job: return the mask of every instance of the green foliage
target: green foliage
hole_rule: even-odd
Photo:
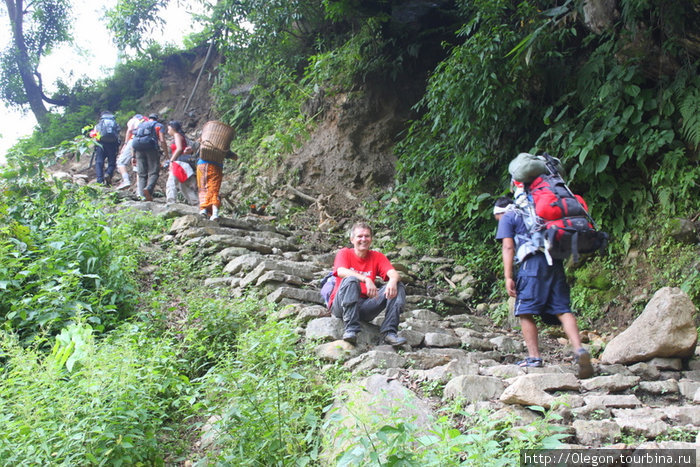
[[[146,113],[145,109],[139,108],[139,98],[153,91],[159,80],[162,70],[164,57],[173,52],[156,45],[148,48],[142,55],[117,66],[112,76],[101,81],[80,80],[71,88],[64,88],[63,93],[71,95],[71,101],[63,113],[49,113],[41,127],[36,129],[32,135],[19,141],[14,147],[9,157],[14,159],[32,157],[41,154],[45,155],[44,163],[53,163],[55,155],[76,154],[81,155],[93,147],[86,148],[86,139],[81,137],[86,126],[94,126],[102,110],[114,110],[118,121],[124,128],[128,119],[136,113]],[[72,147],[70,142],[83,144],[78,148]]]
[[[697,84],[698,78],[696,75],[695,86],[683,93],[679,90],[680,98],[679,109],[682,119],[682,126],[681,133],[684,138],[697,150],[700,145],[700,114],[697,110],[700,106],[700,85]]]
[[[422,41],[427,38],[422,35],[416,37],[414,30],[403,30],[396,24],[390,22],[391,16],[380,9],[361,22],[353,33],[348,35],[347,40],[331,48],[333,42],[326,38],[327,50],[323,50],[309,57],[304,79],[317,85],[345,90],[355,89],[360,85],[369,83],[390,85],[399,81],[402,76],[423,72],[419,70],[422,48],[426,46]],[[341,2],[329,2],[328,10],[337,7]],[[435,36],[443,30],[429,32]],[[448,30],[452,26],[448,24],[441,27]],[[337,42],[343,39],[344,35],[338,35]]]
[[[61,330],[61,333],[56,336],[56,342],[53,348],[51,355],[55,360],[55,365],[59,368],[65,366],[68,371],[72,372],[76,364],[86,359],[89,355],[94,344],[92,333],[92,328],[88,325],[72,324]]]
[[[330,396],[330,388],[317,378],[316,362],[309,352],[303,352],[296,346],[297,338],[292,323],[284,323],[269,319],[260,321],[240,334],[236,342],[235,354],[223,360],[202,379],[202,384],[209,389],[207,399],[215,413],[222,413],[222,419],[215,424],[218,435],[216,460],[225,464],[248,465],[288,465],[292,463],[303,465],[316,459],[318,454],[320,421],[322,407],[326,405]],[[247,302],[248,312],[255,312],[255,302]]]
[[[459,416],[464,418],[461,426],[468,427],[463,432],[453,427],[453,421],[445,415],[434,422],[427,430],[405,420],[386,414],[375,414],[367,419],[355,419],[356,429],[341,428],[337,435],[338,440],[350,444],[337,456],[336,463],[343,466],[373,464],[384,465],[430,466],[487,465],[516,465],[519,461],[520,449],[552,449],[561,445],[561,440],[566,437],[562,427],[552,424],[561,417],[538,407],[530,408],[543,413],[543,417],[530,425],[516,426],[515,419],[495,419],[486,411],[471,413],[459,412]],[[337,422],[332,416],[327,419],[333,423]]]
[[[616,303],[616,297],[626,285],[622,276],[615,272],[618,266],[612,258],[593,257],[573,270],[574,283],[571,292],[572,309],[576,312],[580,327],[585,328],[591,325],[597,320],[605,317],[611,306]]]
[[[144,36],[162,28],[165,23],[159,12],[168,5],[169,0],[119,0],[113,8],[105,12],[108,29],[114,34],[114,41],[118,48],[123,51],[129,48],[141,52],[147,43]]]
[[[85,89],[85,93],[78,100],[85,102],[93,102],[96,108],[96,113],[106,108],[117,112],[118,119],[123,123],[130,118],[135,110],[145,115],[150,110],[135,108],[139,99],[155,91],[161,80],[165,58],[173,55],[173,59],[183,59],[172,49],[163,47],[157,44],[153,44],[144,49],[138,56],[125,62],[117,65],[112,76]]]
[[[262,60],[271,63],[283,62],[284,66],[294,67],[303,60],[308,49],[316,44],[318,40],[323,40],[325,28],[329,25],[325,19],[321,0],[304,1],[296,0],[246,0],[242,1],[222,0],[212,7],[208,20],[210,30],[215,31],[218,37],[219,49],[224,55],[232,59],[232,63]]]
[[[397,24],[389,25],[391,4],[375,6],[348,6],[339,2],[263,2],[254,0],[241,2],[222,1],[212,8],[209,20],[212,33],[218,37],[219,50],[227,60],[220,68],[215,91],[218,110],[223,119],[240,130],[233,146],[241,157],[240,164],[252,177],[279,160],[282,154],[289,154],[306,139],[315,117],[304,109],[304,104],[315,96],[323,96],[329,87],[346,91],[354,88],[358,84],[371,81],[385,83],[395,81],[402,73],[410,74],[417,60],[420,41],[410,28],[398,29]],[[240,22],[241,17],[250,23],[251,28]]]
[[[641,264],[637,266],[648,267],[652,273],[649,283],[649,289],[653,291],[665,286],[674,287],[679,287],[690,296],[694,303],[700,302],[700,272],[695,245],[680,244],[669,238],[661,238],[657,243],[648,247],[644,253],[644,258],[638,259]]]
[[[221,72],[219,83],[215,89],[218,110],[222,113],[221,119],[240,129],[232,146],[240,156],[239,163],[252,179],[262,170],[278,163],[283,155],[291,152],[307,139],[313,123],[311,118],[299,112],[302,103],[309,99],[312,92],[311,88],[298,84],[294,77],[294,71],[284,67],[282,63],[261,65],[256,71],[249,68],[229,68]],[[249,71],[253,73],[261,73],[255,85],[251,86],[248,93],[236,95],[231,94],[228,90],[244,79]],[[262,75],[263,70],[268,70],[266,74]]]
[[[687,427],[671,427],[666,433],[662,434],[655,439],[656,442],[669,441],[676,441],[690,443],[694,443],[696,438],[698,434],[698,430],[694,429],[687,429]]]
[[[613,304],[620,289],[624,287],[620,275],[613,272],[616,268],[613,260],[600,257],[594,257],[575,268],[572,275],[574,280],[571,290],[572,307],[576,312],[580,327],[584,328],[589,326],[597,320],[604,317],[609,308]]]
[[[510,311],[507,302],[503,302],[498,306],[489,309],[488,317],[491,319],[495,326],[501,327],[505,327],[510,314]]]
[[[563,96],[561,103],[548,110],[547,115],[557,115],[552,121],[551,128],[545,132],[537,143],[539,147],[561,147],[560,157],[569,167],[571,180],[584,180],[589,187],[589,205],[596,206],[595,216],[602,218],[613,234],[621,235],[627,227],[638,221],[655,205],[668,214],[694,206],[690,193],[694,191],[694,180],[699,174],[695,163],[688,158],[673,123],[680,118],[674,100],[687,98],[685,93],[677,98],[678,89],[690,84],[681,73],[661,94],[657,89],[643,87],[642,70],[632,64],[614,64],[614,42],[608,42],[597,49],[581,70],[579,86],[586,86],[586,92],[579,92],[574,100],[569,95]]]
[[[7,359],[0,380],[0,456],[6,464],[21,465],[29,459],[38,464],[64,465],[91,464],[132,465],[137,463],[162,464],[164,451],[157,435],[166,422],[176,416],[179,406],[188,396],[189,381],[177,372],[176,353],[171,342],[154,336],[127,325],[109,335],[108,339],[96,345],[89,340],[81,342],[82,353],[79,366],[73,366],[72,372],[57,364],[56,355],[45,355],[32,348],[22,348],[7,334],[0,335],[0,350]]]
[[[699,209],[695,186],[698,176],[697,129],[698,63],[690,61],[681,44],[691,13],[687,3],[625,2],[623,22],[601,35],[592,35],[581,25],[574,1],[553,8],[546,2],[477,1],[460,3],[468,21],[459,33],[465,42],[450,49],[448,57],[437,66],[416,109],[423,115],[413,122],[396,149],[399,160],[396,187],[384,197],[383,217],[393,223],[402,236],[417,245],[456,244],[470,249],[469,256],[487,257],[492,246],[482,240],[492,235],[491,201],[507,189],[507,164],[518,152],[548,152],[563,159],[573,191],[584,195],[600,228],[612,234],[613,248],[630,249],[631,232],[658,212],[668,215],[685,215]],[[680,65],[675,71],[651,81],[649,65],[637,45],[655,42]],[[641,21],[649,25],[648,18],[654,18],[651,29],[636,28]],[[579,295],[580,303],[590,302],[587,292]],[[497,261],[485,267],[492,272]]]
[[[243,301],[232,301],[227,294],[199,286],[204,276],[193,272],[193,265],[198,269],[208,266],[190,252],[182,252],[177,255],[165,255],[159,258],[150,258],[154,265],[159,266],[152,279],[161,285],[150,292],[148,300],[152,305],[157,320],[167,320],[171,317],[181,317],[182,358],[188,362],[187,375],[192,378],[203,376],[213,366],[221,360],[225,360],[233,354],[239,334],[249,327],[255,327],[256,323],[253,311],[250,310],[250,303]]]
[[[10,168],[3,173],[2,186],[4,196],[0,206],[0,218],[6,227],[0,230],[0,260],[4,266],[0,274],[0,286],[3,291],[0,301],[0,319],[26,342],[44,333],[53,333],[67,322],[81,317],[98,330],[111,328],[132,312],[138,288],[134,277],[137,261],[137,253],[132,247],[137,241],[137,234],[119,215],[106,219],[93,189],[70,186],[58,181],[48,183],[38,178],[42,173],[41,156],[35,158],[10,159]]]
[[[28,99],[21,78],[18,62],[20,58],[17,47],[10,47],[2,52],[0,56],[0,92],[5,103],[16,108],[20,108],[28,103]]]
[[[424,112],[423,117],[412,124],[406,135],[397,147],[399,182],[393,195],[400,210],[392,205],[387,208],[387,213],[401,213],[396,222],[410,227],[409,236],[421,235],[431,240],[446,239],[467,243],[475,230],[483,237],[485,230],[483,211],[492,191],[502,190],[506,162],[538,134],[537,120],[534,116],[535,108],[523,85],[535,70],[505,57],[527,31],[510,26],[520,17],[508,8],[508,2],[474,2],[470,21],[460,30],[459,35],[464,38],[464,43],[452,49],[448,58],[440,63],[431,77],[425,95],[416,107]]]

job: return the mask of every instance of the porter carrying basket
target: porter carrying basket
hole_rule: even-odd
[[[234,128],[219,121],[209,121],[203,126],[201,138],[200,158],[206,161],[222,164],[229,151],[230,145],[234,135]]]

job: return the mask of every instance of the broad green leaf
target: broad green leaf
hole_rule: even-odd
[[[608,164],[609,160],[610,159],[608,155],[602,155],[597,158],[596,165],[595,173],[597,174],[604,171]]]

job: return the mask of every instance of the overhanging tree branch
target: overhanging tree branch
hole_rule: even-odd
[[[11,59],[2,63],[3,70],[0,90],[10,105],[21,106],[28,105],[41,126],[46,122],[48,111],[44,102],[54,105],[67,105],[68,98],[57,99],[46,96],[40,74],[36,71],[42,58],[56,45],[70,40],[70,0],[33,0],[25,5],[23,0],[3,0],[11,23],[12,45],[5,55]]]

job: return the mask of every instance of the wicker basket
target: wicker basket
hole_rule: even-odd
[[[234,134],[234,129],[231,127],[219,121],[209,121],[203,126],[201,138],[201,144],[202,148],[217,149],[225,154],[229,150]]]

